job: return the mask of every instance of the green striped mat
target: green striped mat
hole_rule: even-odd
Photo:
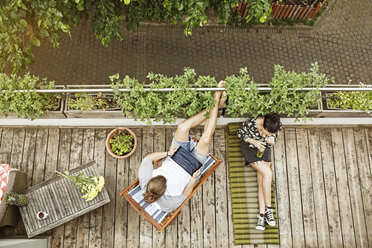
[[[251,244],[279,244],[279,234],[278,225],[273,227],[266,225],[265,231],[260,231],[255,229],[259,205],[258,204],[258,194],[257,175],[255,170],[249,166],[244,166],[244,159],[242,155],[240,146],[241,141],[236,134],[242,123],[230,123],[227,128],[227,145],[228,165],[233,218],[234,240],[234,245]],[[276,209],[275,200],[275,196],[274,185],[272,188],[272,206]],[[275,209],[274,216],[277,223],[277,215]]]

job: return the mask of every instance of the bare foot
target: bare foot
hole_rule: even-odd
[[[214,99],[216,102],[220,102],[221,97],[225,91],[221,92],[222,91],[216,91],[214,94]],[[224,85],[225,81],[220,81],[218,84],[218,88],[224,88]]]
[[[219,103],[218,108],[220,109],[226,107],[226,91],[223,91],[223,92],[219,100]],[[225,81],[221,80],[218,84],[219,89],[220,88],[224,88],[225,86]]]
[[[226,92],[224,91],[221,96],[221,97],[219,101],[218,107],[219,109],[227,107],[226,106],[226,102],[227,98],[226,96]]]

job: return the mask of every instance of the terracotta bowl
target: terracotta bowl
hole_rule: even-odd
[[[106,147],[109,154],[115,158],[121,159],[126,158],[130,156],[135,152],[137,145],[137,140],[136,136],[134,132],[128,128],[122,127],[120,127],[115,129],[110,132],[106,139]],[[134,138],[134,146],[131,152],[122,156],[119,156],[113,153],[111,149],[111,145],[109,141],[113,136],[119,132],[120,131],[124,131],[128,134],[132,135]]]

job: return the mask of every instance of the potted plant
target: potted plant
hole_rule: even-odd
[[[106,147],[110,155],[116,158],[126,158],[133,154],[137,146],[137,140],[136,136],[133,131],[129,129],[124,127],[120,127],[111,131],[107,137],[106,142]]]
[[[5,195],[5,201],[8,205],[23,206],[27,205],[29,202],[29,197],[23,194],[19,194],[14,192],[10,192]]]

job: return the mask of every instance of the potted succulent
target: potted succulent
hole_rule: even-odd
[[[10,192],[5,195],[5,201],[8,205],[23,206],[27,205],[29,202],[29,197],[23,194],[19,194],[14,192]]]
[[[120,127],[111,131],[107,137],[106,142],[106,147],[110,155],[116,158],[126,158],[133,154],[137,146],[137,140],[136,136],[133,131],[129,129],[124,127]]]

